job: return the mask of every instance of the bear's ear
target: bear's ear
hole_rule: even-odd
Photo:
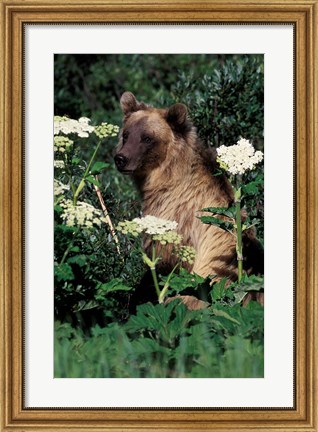
[[[141,109],[145,109],[146,105],[143,103],[139,103],[133,94],[134,93],[128,92],[124,92],[122,96],[121,95],[120,103],[122,110],[125,115],[128,115],[133,112],[137,111]]]
[[[168,109],[166,118],[171,127],[177,132],[180,133],[188,131],[191,126],[191,125],[188,119],[188,111],[186,105],[185,105],[181,103],[177,103],[173,105]]]

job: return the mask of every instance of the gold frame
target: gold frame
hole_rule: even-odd
[[[317,102],[318,20],[318,0],[263,0],[259,2],[252,0],[165,0],[158,2],[151,0],[96,0],[92,2],[85,0],[0,0],[1,10],[1,96],[1,190],[1,232],[3,241],[0,264],[1,286],[1,335],[0,339],[1,375],[1,431],[48,431],[58,430],[71,432],[88,430],[97,431],[151,431],[247,430],[251,432],[260,429],[275,431],[318,431],[317,369],[317,303],[318,272],[315,252],[318,242],[317,191],[318,154],[317,150],[318,128]],[[295,282],[296,287],[295,312],[295,404],[293,409],[246,409],[184,410],[154,409],[150,410],[122,409],[27,409],[23,407],[23,222],[22,204],[23,160],[22,148],[23,136],[23,104],[22,59],[23,23],[113,22],[210,22],[268,23],[293,23],[295,30],[295,125],[296,161],[295,196],[296,203]]]

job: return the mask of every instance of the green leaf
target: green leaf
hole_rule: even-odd
[[[223,278],[218,282],[217,282],[213,285],[212,290],[210,294],[212,298],[213,301],[217,301],[223,298],[225,294],[225,285],[227,281],[227,278]]]
[[[228,314],[228,313],[221,309],[215,308],[212,309],[214,315],[220,317],[222,317],[236,324],[240,325],[240,322],[238,321],[234,318]]]
[[[100,187],[100,182],[94,178],[94,177],[90,175],[91,176],[87,176],[86,179],[89,183],[96,185],[98,187]]]
[[[179,293],[188,288],[196,288],[206,280],[204,278],[194,273],[188,273],[186,269],[181,268],[179,274],[174,274],[169,281],[169,285],[170,289],[174,292]],[[164,285],[168,277],[162,275],[160,285],[162,286]]]
[[[264,277],[260,276],[252,275],[249,276],[245,274],[242,279],[240,284],[237,285],[238,289],[242,291],[259,291],[264,289]]]
[[[70,252],[72,252],[76,253],[80,252],[80,248],[78,246],[74,246],[70,248]]]
[[[235,299],[231,304],[240,304],[249,291],[263,291],[264,287],[264,278],[259,276],[253,275],[249,276],[244,274],[240,283],[234,282],[228,287],[225,294],[227,298]]]
[[[185,305],[181,304],[181,300],[177,298],[167,304],[160,304],[154,305],[149,303],[138,306],[136,316],[131,316],[125,327],[130,332],[135,332],[144,333],[146,330],[148,335],[150,331],[153,336],[160,339],[169,344],[173,343],[179,337],[189,331],[188,330],[189,323],[198,316],[197,311],[189,311]]]
[[[109,282],[101,284],[98,284],[97,289],[98,287],[99,294],[103,295],[107,294],[111,292],[120,291],[130,291],[132,288],[128,286],[123,283],[122,279],[118,278],[114,278]]]
[[[90,171],[92,175],[96,175],[102,173],[100,172],[111,165],[109,163],[101,162],[95,162]]]
[[[258,176],[255,180],[248,183],[244,185],[243,184],[241,188],[242,190],[242,194],[246,196],[247,195],[257,195],[259,192],[260,187],[262,187],[264,182],[263,176]]]
[[[247,292],[243,291],[237,291],[233,293],[234,300],[234,304],[238,304],[241,303],[247,294]]]
[[[156,341],[152,339],[146,338],[138,338],[140,339],[133,341],[131,344],[132,349],[133,347],[134,355],[139,355],[144,354],[149,355],[149,353],[164,353],[169,355],[170,351],[170,349],[166,347],[162,346]]]
[[[86,255],[82,254],[78,255],[76,255],[67,259],[67,263],[72,264],[76,264],[81,267],[85,266],[86,262],[87,264],[87,259]]]
[[[210,207],[202,209],[201,211],[208,212],[215,214],[221,215],[232,218],[235,218],[236,210],[237,209],[233,206],[228,208],[220,207]]]
[[[73,157],[71,163],[72,161],[72,165],[76,165],[75,166],[79,164],[81,161],[81,159],[77,157]]]
[[[198,218],[203,222],[203,223],[217,226],[222,229],[228,231],[229,231],[233,230],[234,226],[234,225],[232,222],[226,221],[221,220],[212,216],[202,216]]]
[[[54,207],[54,211],[58,214],[61,214],[63,212],[63,208],[58,204],[57,203]]]
[[[68,263],[64,263],[62,264],[56,264],[54,267],[54,273],[57,280],[58,281],[63,281],[74,280],[74,275],[71,267]]]

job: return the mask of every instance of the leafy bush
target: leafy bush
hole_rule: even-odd
[[[74,143],[60,152],[57,159],[64,164],[64,169],[55,168],[55,177],[59,186],[68,185],[55,203],[55,314],[56,320],[55,343],[55,377],[263,377],[263,306],[253,302],[242,308],[249,291],[263,291],[263,278],[244,275],[240,284],[222,280],[206,279],[182,269],[169,279],[169,296],[196,296],[209,304],[205,310],[190,311],[177,299],[166,304],[142,303],[132,315],[131,300],[140,284],[147,292],[155,289],[143,280],[145,268],[138,251],[140,240],[119,235],[116,241],[108,223],[94,224],[87,230],[66,223],[63,199],[74,200],[86,203],[101,212],[101,205],[95,190],[97,185],[105,203],[108,215],[115,227],[120,221],[140,216],[140,201],[132,181],[120,174],[115,168],[112,156],[117,139],[108,135],[98,148],[96,136],[92,133],[88,138],[67,134]],[[263,150],[263,56],[253,55],[183,55],[55,55],[55,114],[75,118],[87,115],[95,126],[105,121],[121,125],[120,96],[125,90],[133,91],[139,99],[158,107],[164,107],[178,101],[188,104],[190,114],[201,138],[210,146],[232,145],[241,137],[247,137],[258,149]],[[250,220],[259,220],[257,227],[259,239],[263,240],[263,168],[261,164],[256,170],[248,173],[242,191],[242,206],[248,211]],[[160,288],[167,282],[167,276],[159,275]]]
[[[226,59],[222,66],[214,69],[204,75],[200,80],[196,80],[193,74],[182,73],[173,87],[173,100],[185,103],[188,107],[191,116],[201,138],[210,145],[217,147],[221,145],[231,145],[235,143],[242,137],[247,137],[257,149],[263,149],[264,105],[263,100],[263,69],[262,56],[243,56],[235,61]]]
[[[149,303],[139,306],[136,315],[131,316],[127,323],[121,326],[114,323],[102,328],[98,326],[92,327],[89,335],[85,335],[82,330],[73,328],[67,324],[56,323],[55,340],[55,377],[110,377],[163,378],[192,377],[196,378],[219,377],[262,377],[264,372],[263,367],[263,309],[257,302],[250,302],[246,309],[237,304],[233,306],[217,303],[212,308],[200,311],[190,311],[177,300],[166,305],[160,304],[154,305]]]
[[[55,145],[55,175],[54,186],[55,242],[54,257],[55,289],[55,316],[63,320],[67,319],[74,322],[81,322],[84,326],[97,321],[103,324],[109,320],[124,319],[127,314],[129,299],[129,291],[138,283],[143,273],[143,266],[129,240],[124,238],[118,240],[100,209],[101,204],[98,199],[95,188],[102,187],[97,176],[110,167],[106,162],[94,160],[100,143],[112,139],[113,133],[100,137],[97,144],[92,132],[99,133],[100,126],[89,126],[90,132],[79,132],[75,130],[81,127],[81,123],[65,118],[61,119],[57,118],[55,122],[56,126]],[[92,149],[89,162],[85,162],[79,144],[88,140]],[[107,198],[107,216],[114,220],[119,213],[114,214],[114,204],[112,199]],[[66,125],[69,123],[76,126],[74,130],[68,131]]]

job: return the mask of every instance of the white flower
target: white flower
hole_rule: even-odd
[[[58,151],[62,153],[66,151],[64,150],[68,150],[73,144],[75,142],[66,137],[62,136],[55,136],[54,139],[54,151]]]
[[[77,202],[76,207],[71,200],[64,200],[59,204],[63,208],[63,212],[61,216],[67,226],[81,226],[88,229],[92,227],[95,223],[99,228],[101,226],[101,222],[105,222],[106,219],[103,215],[102,211],[85,202]]]
[[[109,124],[105,122],[104,122],[97,126],[95,128],[94,133],[100,138],[105,138],[109,136],[113,136],[111,137],[117,136],[117,135],[119,131],[119,127],[115,125]]]
[[[58,169],[63,169],[65,166],[65,164],[63,160],[55,160],[54,163],[54,167]]]
[[[242,138],[234,145],[227,147],[223,145],[216,149],[218,154],[217,161],[219,162],[220,166],[233,175],[243,175],[246,171],[254,169],[256,164],[260,163],[263,159],[263,154],[260,150],[255,152],[253,145],[247,140]]]
[[[58,196],[63,194],[65,192],[63,191],[69,190],[69,186],[64,184],[59,181],[55,179],[54,180],[54,196]]]
[[[142,230],[143,231],[148,234],[155,235],[162,234],[168,231],[172,231],[176,229],[178,225],[178,223],[176,222],[158,218],[154,216],[148,215],[146,216],[141,218],[137,218],[133,219],[133,223],[135,221]]]
[[[193,247],[189,246],[180,246],[179,250],[177,250],[177,254],[181,260],[181,261],[186,262],[190,263],[188,264],[193,264],[195,260],[196,255],[196,251]]]
[[[142,232],[142,230],[136,222],[132,221],[126,221],[128,220],[120,222],[119,223],[117,227],[116,227],[118,231],[122,232],[124,234],[128,234],[128,233],[136,237]]]
[[[54,135],[57,135],[62,132],[63,134],[67,135],[71,133],[75,133],[80,137],[88,137],[90,133],[94,131],[94,127],[89,125],[90,119],[85,117],[81,117],[78,121],[73,119],[70,119],[66,117],[54,116]]]
[[[180,235],[175,231],[167,231],[167,232],[160,234],[153,235],[152,239],[155,240],[159,241],[162,245],[169,244],[173,244],[178,245],[180,244],[182,240],[182,236]]]

